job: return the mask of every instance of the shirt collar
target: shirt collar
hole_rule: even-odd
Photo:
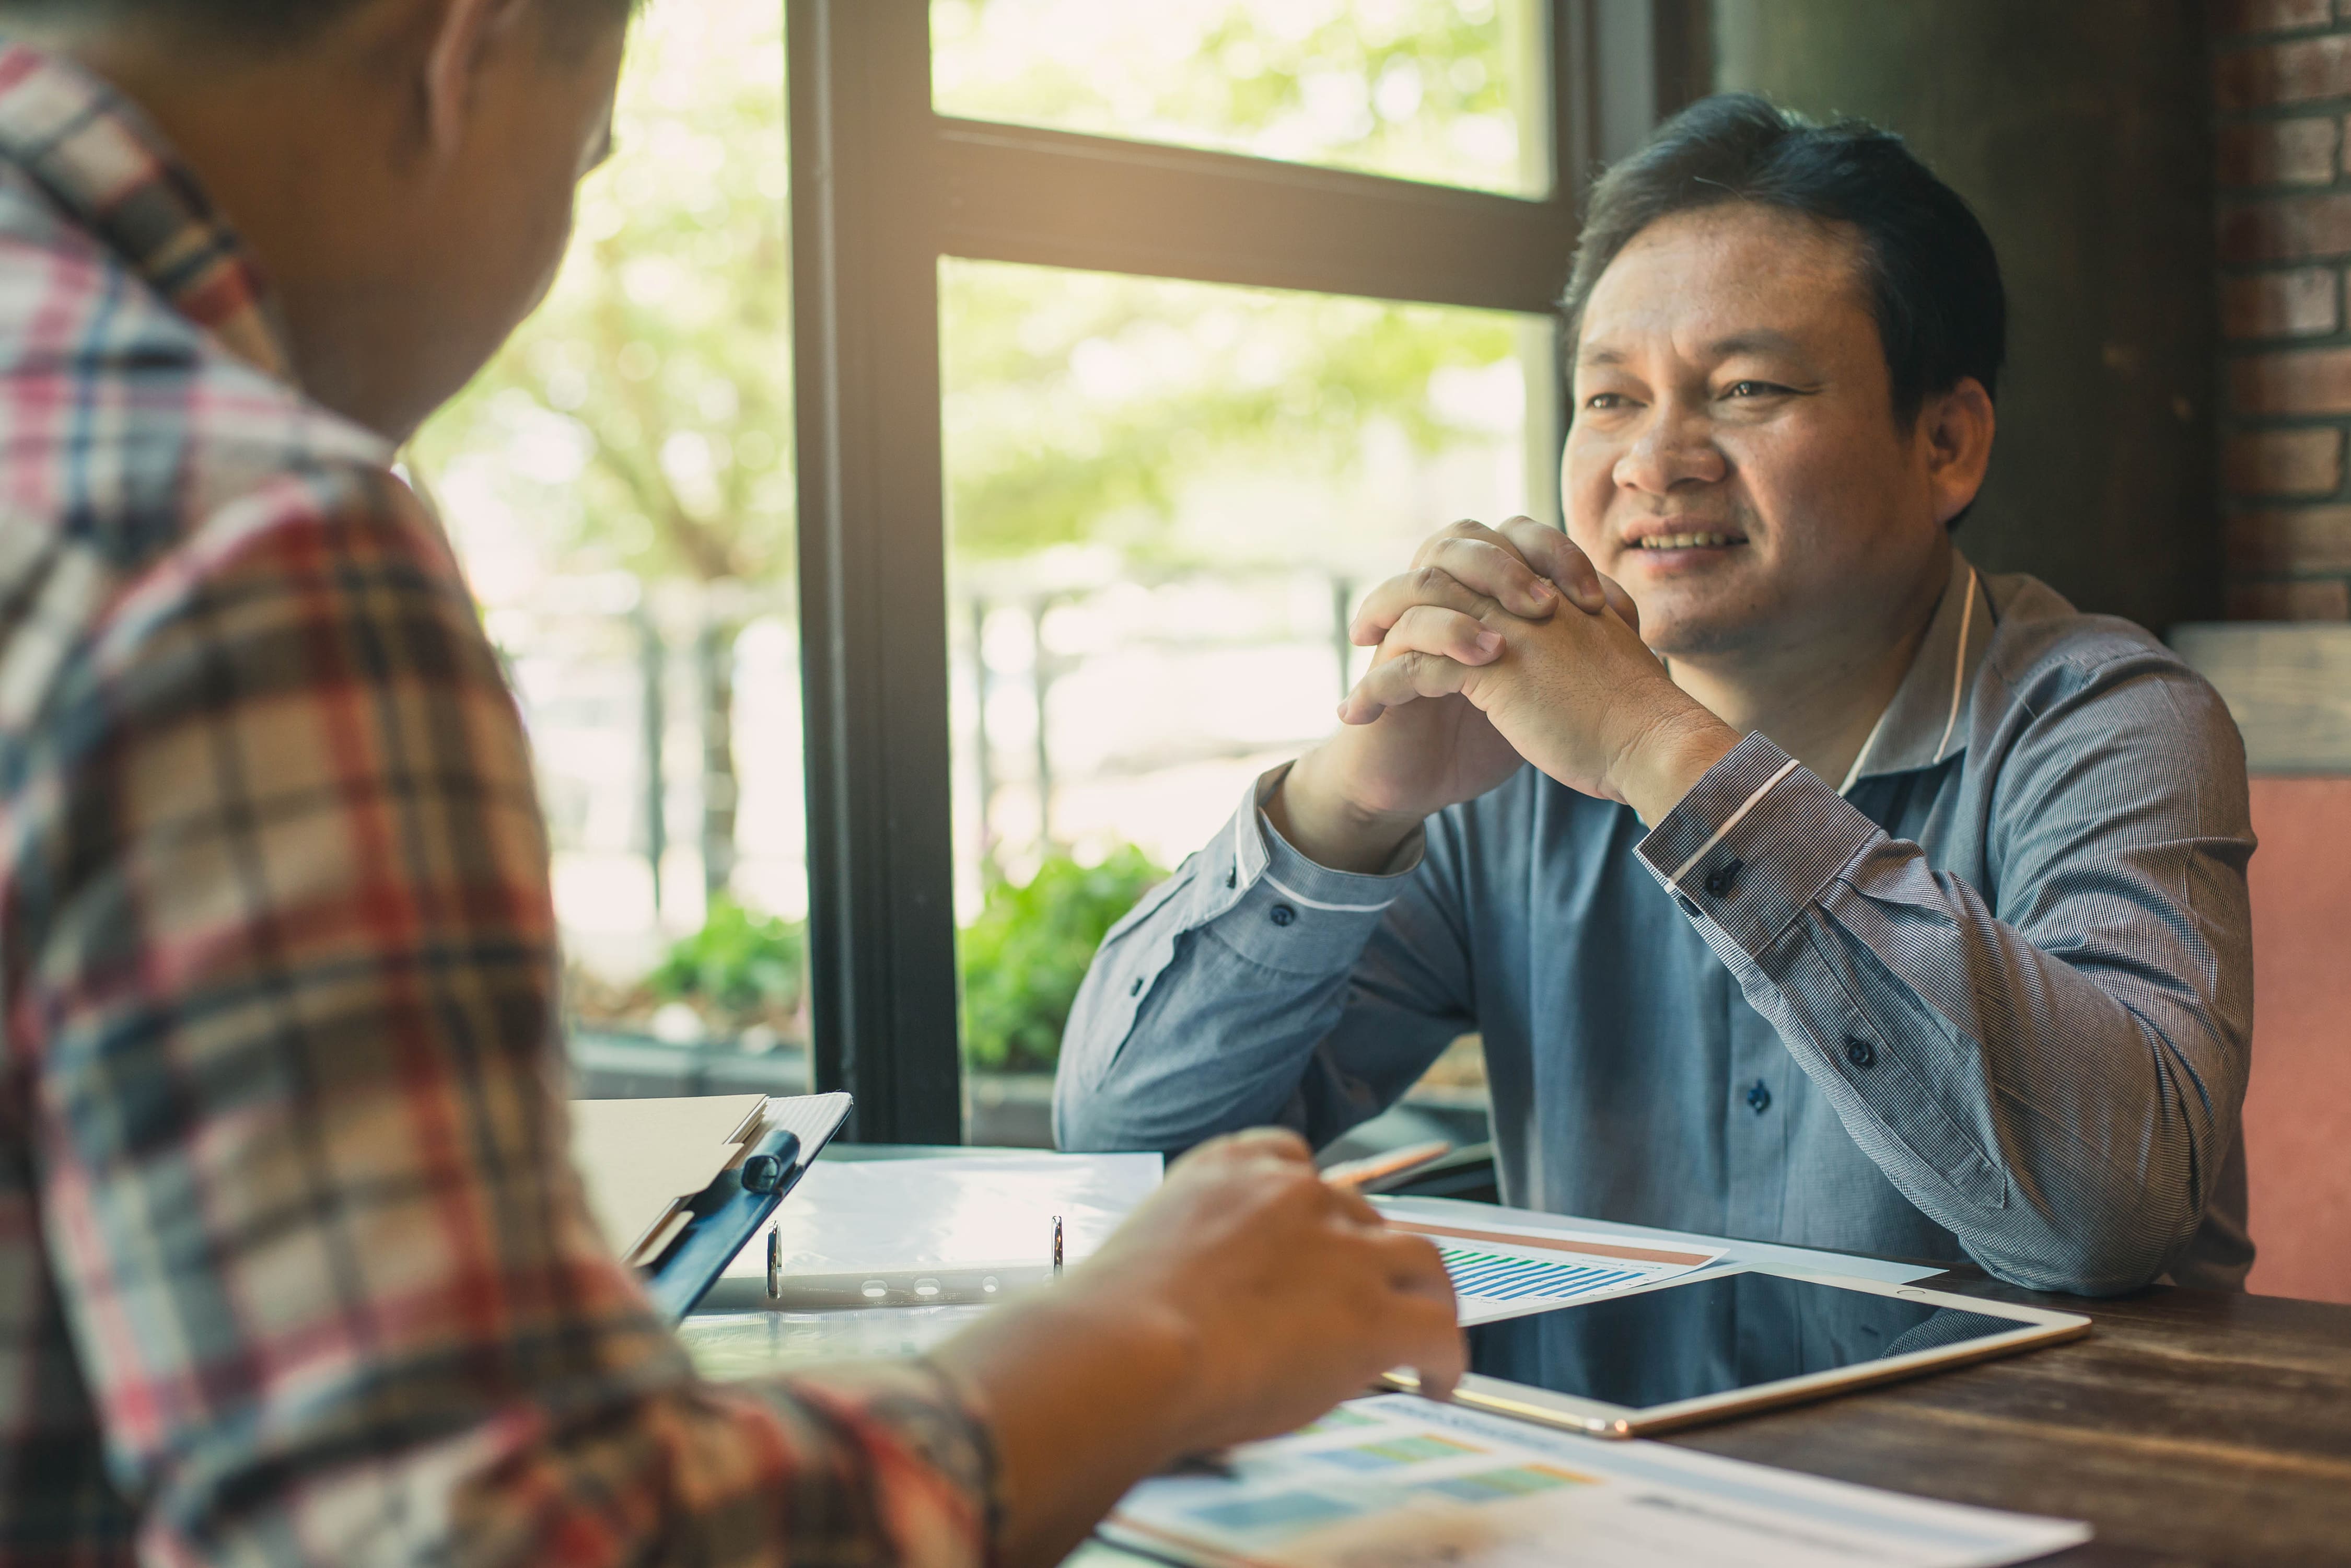
[[[1966,749],[1967,727],[1959,721],[1967,695],[1993,638],[1994,616],[1988,591],[1979,572],[1954,546],[1949,578],[1911,665],[1875,731],[1856,778],[1866,779],[1927,768]]]
[[[0,162],[21,168],[72,219],[117,254],[168,303],[254,367],[279,380],[292,381],[284,337],[257,265],[151,121],[131,102],[94,76],[73,64],[21,45],[0,42]]]

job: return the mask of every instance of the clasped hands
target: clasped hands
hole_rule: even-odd
[[[1366,598],[1350,627],[1354,643],[1379,648],[1372,667],[1338,710],[1347,727],[1298,764],[1285,786],[1281,824],[1311,855],[1327,848],[1343,869],[1374,870],[1379,842],[1392,846],[1427,813],[1489,791],[1527,761],[1571,789],[1633,806],[1651,824],[1661,819],[1705,770],[1737,744],[1738,736],[1679,688],[1640,637],[1637,607],[1565,534],[1520,517],[1496,528],[1464,521],[1438,532],[1417,551],[1412,570],[1381,584]]]

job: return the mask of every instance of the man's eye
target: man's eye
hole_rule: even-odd
[[[1583,406],[1588,410],[1600,411],[1618,409],[1628,405],[1629,401],[1622,394],[1614,392],[1601,392],[1593,394],[1585,400]]]
[[[1788,390],[1776,384],[1755,380],[1742,380],[1726,388],[1723,396],[1729,398],[1750,398],[1783,393]]]

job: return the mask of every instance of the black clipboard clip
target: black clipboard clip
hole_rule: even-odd
[[[753,1238],[808,1168],[800,1159],[801,1139],[792,1131],[778,1129],[767,1132],[738,1163],[723,1171],[685,1207],[689,1220],[646,1270],[646,1285],[655,1305],[670,1324],[680,1322]]]

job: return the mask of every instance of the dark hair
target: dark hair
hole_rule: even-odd
[[[1993,246],[1968,204],[1913,154],[1899,137],[1855,119],[1819,126],[1754,94],[1730,92],[1699,100],[1660,127],[1644,146],[1608,169],[1593,188],[1564,302],[1572,342],[1593,289],[1610,263],[1640,232],[1669,215],[1729,203],[1753,203],[1855,228],[1861,237],[1866,286],[1889,372],[1895,416],[1907,428],[1928,396],[1973,377],[1994,397],[2005,351],[2005,296]]]
[[[142,23],[173,28],[180,38],[221,42],[248,48],[258,47],[279,48],[298,46],[365,4],[368,0],[0,0],[0,16],[68,17],[87,25]],[[567,35],[576,30],[573,22],[624,20],[634,9],[638,0],[540,0],[550,24]]]

